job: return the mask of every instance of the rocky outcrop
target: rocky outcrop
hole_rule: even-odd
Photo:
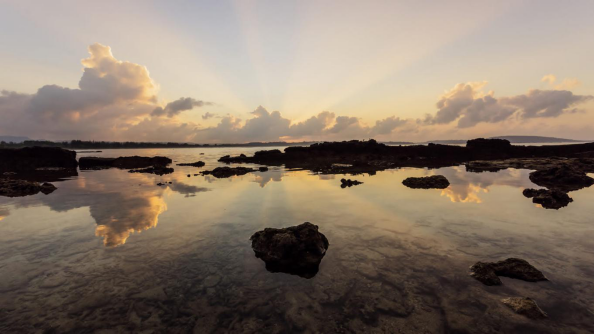
[[[547,279],[542,272],[538,270],[526,261],[522,259],[514,258],[509,258],[505,260],[497,262],[478,262],[470,267],[470,276],[471,276],[484,284],[490,286],[503,284],[498,276],[501,276],[518,279],[531,282],[546,281]]]
[[[546,187],[551,189],[555,189],[567,192],[576,190],[593,185],[594,181],[591,177],[587,176],[584,171],[573,165],[565,164],[549,168],[535,171],[530,173],[529,177],[532,182],[540,186]]]
[[[114,167],[122,169],[133,169],[144,168],[152,166],[166,166],[173,162],[172,160],[166,157],[158,156],[153,157],[132,156],[128,157],[109,158],[99,157],[81,157],[79,160],[79,165],[82,170],[92,170],[109,168]]]
[[[18,149],[0,149],[0,172],[14,172],[18,173],[29,172],[34,172],[39,169],[56,168],[72,170],[76,170],[77,164],[75,151],[67,150],[61,148],[51,147],[27,147]]]
[[[306,278],[311,278],[317,274],[319,265],[329,246],[329,243],[326,237],[318,231],[318,226],[306,222],[300,225],[280,229],[274,228],[267,228],[261,231],[256,232],[251,236],[252,246],[256,256],[265,262],[267,270],[274,272],[282,272],[297,275]]]
[[[196,161],[198,162],[190,163],[180,163],[176,165],[181,166],[188,166],[197,167],[201,167],[205,166],[205,163],[202,161]]]
[[[533,299],[526,297],[511,297],[500,300],[503,303],[517,313],[525,316],[532,319],[543,319],[548,317],[546,313],[541,309]]]
[[[0,179],[0,196],[13,197],[21,197],[36,194],[40,192],[47,195],[51,193],[57,189],[53,184],[47,183],[40,184],[40,183],[33,181],[22,180],[16,179]]]
[[[132,173],[147,173],[154,174],[162,176],[160,175],[170,174],[174,172],[174,170],[175,169],[162,166],[154,166],[142,169],[130,170],[127,172]]]
[[[567,193],[559,190],[537,189],[526,189],[523,191],[523,195],[528,198],[533,198],[533,203],[540,204],[543,208],[550,209],[558,209],[566,206],[574,200],[569,197]]]
[[[593,171],[594,167],[593,158],[589,157],[573,158],[549,157],[547,158],[527,158],[486,161],[473,161],[466,164],[466,170],[473,172],[478,172],[489,171],[493,172],[509,168],[537,170],[530,173],[529,177],[532,182],[540,186],[547,187],[547,190],[524,189],[523,194],[529,198],[533,198],[533,202],[540,204],[547,209],[558,209],[567,205],[573,200],[566,193],[593,185],[594,180],[585,174]]]
[[[434,188],[439,189],[443,189],[449,187],[450,183],[444,176],[440,175],[433,175],[435,176],[421,177],[410,177],[405,179],[402,183],[406,186],[410,188],[421,189],[432,189]]]
[[[347,179],[343,178],[342,180],[341,178],[341,188],[351,187],[354,186],[359,185],[364,183],[356,180]]]
[[[256,171],[255,169],[243,167],[236,167],[232,168],[228,167],[218,167],[210,171],[202,171],[201,174],[204,175],[211,175],[217,178],[227,178],[233,176],[237,176],[247,174],[247,173]]]
[[[315,143],[307,147],[286,147],[283,153],[279,150],[258,151],[252,157],[243,155],[233,157],[228,155],[220,158],[219,162],[232,163],[251,163],[276,166],[281,165],[291,168],[300,168],[322,173],[348,173],[352,174],[371,173],[391,168],[406,167],[430,167],[434,168],[458,165],[477,160],[503,160],[507,159],[556,157],[577,158],[593,157],[593,143],[568,145],[540,146],[512,146],[507,140],[491,139],[477,139],[469,141],[466,147],[436,144],[399,146],[391,146],[379,143],[374,140]]]
[[[258,168],[259,172],[265,172],[269,170],[268,167],[260,167]]]

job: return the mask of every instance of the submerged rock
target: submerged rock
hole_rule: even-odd
[[[129,157],[108,158],[100,157],[81,157],[79,160],[79,165],[81,169],[102,169],[114,167],[124,169],[131,169],[144,168],[152,166],[166,166],[172,162],[172,160],[166,157],[158,156],[153,157],[131,156]]]
[[[146,168],[142,169],[130,170],[127,172],[132,173],[148,173],[152,174],[161,175],[170,174],[174,172],[174,170],[175,169],[162,166],[155,166]]]
[[[228,167],[218,167],[210,171],[202,171],[201,174],[204,175],[212,175],[217,178],[227,178],[236,175],[242,175],[247,174],[247,173],[256,171],[255,169],[243,167],[236,167],[232,168]]]
[[[342,178],[344,179],[341,179],[341,188],[351,187],[354,186],[359,185],[364,183],[356,180],[346,179]]]
[[[543,208],[550,209],[558,209],[566,206],[574,200],[564,192],[559,190],[537,189],[526,189],[523,191],[523,195],[528,198],[533,198],[533,203],[540,204]]]
[[[561,190],[567,192],[576,190],[593,185],[594,181],[591,177],[587,176],[584,171],[579,170],[579,169],[569,165],[562,165],[532,172],[529,175],[530,180],[537,185],[553,189]]]
[[[198,162],[190,163],[180,163],[176,165],[181,166],[188,166],[197,167],[201,167],[205,166],[205,163],[202,161],[196,161]]]
[[[410,188],[414,188],[429,189],[433,188],[442,189],[446,188],[451,184],[444,176],[440,175],[433,175],[435,176],[422,177],[416,178],[418,177],[410,177],[405,179],[402,183],[406,186]]]
[[[533,299],[526,297],[511,297],[500,300],[505,304],[518,314],[520,314],[532,319],[540,319],[547,318],[547,314],[541,309]]]
[[[471,276],[484,284],[490,286],[503,284],[498,276],[501,276],[518,279],[530,282],[545,281],[548,279],[538,270],[523,259],[513,258],[509,258],[503,261],[493,262],[478,262],[470,267],[470,276]]]
[[[329,246],[329,243],[326,237],[318,231],[318,226],[306,222],[300,225],[280,229],[274,228],[267,228],[261,231],[256,232],[251,236],[252,246],[256,256],[265,262],[267,270],[274,272],[282,272],[297,275],[306,278],[311,278],[315,276],[319,269],[319,265]]]
[[[0,196],[15,197],[21,197],[25,196],[34,195],[40,192],[47,195],[51,193],[57,189],[53,184],[47,183],[40,184],[34,181],[21,180],[17,179],[0,179]]]
[[[265,172],[269,170],[268,167],[260,167],[257,169],[261,172]]]

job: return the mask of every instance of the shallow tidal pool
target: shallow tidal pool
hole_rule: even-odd
[[[18,198],[0,198],[0,332],[305,332],[346,333],[527,332],[593,333],[593,263],[593,186],[568,194],[575,200],[560,210],[543,209],[521,194],[524,188],[537,187],[527,178],[531,171],[510,169],[497,172],[470,173],[462,166],[433,169],[408,168],[382,171],[372,175],[346,176],[364,183],[350,188],[340,188],[342,175],[317,175],[307,171],[289,171],[281,167],[225,179],[193,174],[219,166],[217,159],[224,155],[250,154],[267,148],[197,148],[183,149],[106,150],[77,156],[166,156],[172,159],[175,173],[161,176],[117,170],[79,171],[79,176],[53,183],[58,188],[54,193]],[[266,270],[264,262],[254,256],[249,239],[252,234],[267,227],[281,228],[311,221],[331,243],[315,277],[309,278]],[[503,286],[486,286],[469,276],[467,268],[476,262],[502,260],[511,257],[526,259],[550,280],[533,283],[502,277]],[[532,320],[515,313],[500,301],[505,297],[532,297],[549,316],[546,320]],[[443,174],[452,184],[444,190],[410,189],[401,184],[404,178]],[[207,162],[204,168],[175,165],[199,160]],[[172,183],[157,187],[157,182]]]

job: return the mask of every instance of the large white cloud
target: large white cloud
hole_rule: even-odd
[[[182,98],[168,104],[164,107],[159,106],[157,96],[158,87],[151,78],[148,70],[144,66],[116,59],[113,55],[109,47],[96,43],[87,48],[91,57],[81,60],[84,68],[78,87],[74,89],[53,85],[45,85],[33,94],[21,94],[2,90],[0,97],[0,115],[4,121],[0,123],[0,133],[22,134],[34,138],[59,139],[71,139],[75,138],[105,140],[134,139],[134,137],[125,133],[132,127],[136,128],[139,123],[159,109],[166,115],[172,117],[185,110],[209,104],[192,98]],[[162,121],[166,125],[171,125],[170,121]]]
[[[481,90],[488,82],[458,83],[454,88],[442,95],[436,105],[438,109],[435,115],[426,117],[424,124],[448,124],[458,119],[457,127],[462,128],[472,127],[482,122],[489,123],[497,123],[515,117],[521,120],[533,118],[547,118],[556,117],[566,113],[573,113],[580,110],[577,106],[594,98],[590,95],[576,95],[566,90],[546,90],[532,89],[525,94],[508,97],[496,98],[493,92],[484,93]],[[555,78],[552,74],[545,77],[541,80],[553,85]]]

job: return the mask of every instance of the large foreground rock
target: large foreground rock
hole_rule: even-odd
[[[526,297],[511,297],[500,300],[500,301],[509,307],[517,313],[525,316],[532,319],[542,319],[547,318],[547,314],[541,309],[533,299]]]
[[[566,206],[574,200],[566,193],[562,191],[558,190],[536,189],[526,189],[523,191],[523,195],[528,198],[533,198],[533,203],[540,204],[543,208],[550,209],[558,209]]]
[[[470,275],[474,278],[486,285],[490,286],[497,285],[503,284],[498,276],[501,276],[518,279],[531,282],[546,281],[547,279],[542,272],[538,270],[526,261],[522,259],[514,258],[509,258],[505,260],[497,262],[478,262],[470,267]]]
[[[329,243],[326,237],[318,231],[318,226],[306,222],[300,225],[281,229],[269,228],[254,233],[250,239],[256,256],[265,262],[267,270],[274,272],[282,272],[297,275],[306,278],[312,278],[318,271],[319,265],[329,246]]]
[[[33,181],[22,180],[16,179],[0,179],[0,196],[13,197],[20,197],[32,195],[36,194],[41,192],[47,195],[51,193],[57,189],[53,184],[47,183],[40,184],[40,183]]]
[[[100,157],[81,157],[79,160],[80,169],[102,169],[114,167],[124,169],[131,169],[144,168],[152,166],[166,166],[173,162],[170,158],[159,156],[151,157],[131,156],[129,157],[108,158]]]
[[[38,169],[49,168],[76,169],[77,165],[76,156],[76,152],[55,147],[27,147],[19,149],[0,149],[0,172],[25,172],[34,171]]]
[[[423,189],[433,189],[431,188],[442,189],[447,188],[450,184],[448,180],[444,176],[440,175],[433,176],[423,177],[416,178],[418,177],[412,177],[406,178],[403,182],[404,185],[410,188]]]

